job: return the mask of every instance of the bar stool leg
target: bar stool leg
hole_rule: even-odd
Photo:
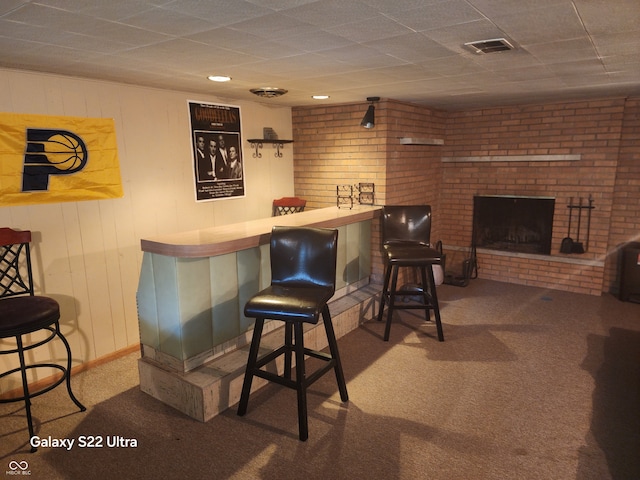
[[[23,388],[23,394],[25,402],[25,408],[27,419],[29,436],[29,440],[34,437],[34,432],[32,420],[31,405],[30,394],[29,394],[26,370],[26,364],[24,356],[22,337],[19,335],[16,336],[16,341],[19,359]],[[31,453],[37,452],[37,448],[32,446],[31,449]]]
[[[292,354],[294,349],[293,342],[293,324],[289,322],[285,322],[285,346],[286,348],[284,356],[284,371],[283,376],[287,379],[291,380],[292,362]]]
[[[82,411],[86,411],[86,407],[77,399],[72,391],[71,384],[72,355],[70,346],[66,338],[60,331],[59,323],[56,323],[55,327],[57,336],[58,336],[65,346],[67,353],[67,368],[65,373],[66,379],[66,383],[69,396],[76,405]]]
[[[389,292],[389,300],[387,321],[385,329],[384,342],[389,340],[392,318],[395,303],[395,299],[397,288],[397,281],[399,266],[394,264],[391,268],[393,272],[392,273],[392,279],[391,288]]]
[[[340,358],[336,339],[331,319],[329,308],[325,305],[322,314],[328,341],[329,350],[334,363],[334,368],[341,399],[344,402],[348,401],[348,395]]]
[[[241,395],[237,413],[240,417],[246,414],[253,376],[253,372],[256,364],[263,327],[264,323],[264,319],[260,318],[256,318],[252,340],[249,353]]]
[[[438,300],[436,290],[436,286],[432,266],[429,266],[427,274],[429,279],[429,293],[434,312],[436,323],[437,332],[439,341],[444,341],[443,330],[441,320]]]
[[[388,290],[391,273],[391,269],[392,269],[391,265],[387,265],[385,272],[385,277],[382,291],[381,295],[380,304],[377,321],[381,321],[382,319],[385,302],[390,290]]]
[[[428,282],[426,270],[428,268],[432,268],[430,267],[421,266],[420,269],[421,276],[422,290],[423,302],[425,306],[425,319],[428,323],[430,320],[430,312],[432,303],[431,300],[431,293],[432,289],[430,283]]]
[[[305,442],[308,438],[308,429],[307,406],[306,392],[307,388],[306,380],[304,355],[303,328],[302,322],[295,322],[294,326],[295,338],[296,372],[296,384],[298,407],[299,439]]]

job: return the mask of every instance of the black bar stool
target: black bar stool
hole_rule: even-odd
[[[308,437],[308,426],[306,392],[309,386],[330,370],[334,370],[342,402],[349,401],[334,331],[327,303],[335,292],[337,245],[338,230],[301,227],[276,227],[272,230],[270,246],[271,285],[254,296],[245,304],[244,315],[256,319],[240,400],[237,413],[242,416],[246,413],[253,377],[257,376],[297,391],[299,435],[300,440],[305,441]],[[266,318],[285,322],[284,335],[284,345],[259,359],[258,354],[263,327]],[[330,354],[305,348],[303,337],[303,323],[317,324],[320,314],[323,320],[328,342]],[[279,375],[261,368],[284,354],[284,373]],[[305,355],[325,361],[322,367],[308,376],[305,371]],[[296,376],[292,379],[292,355],[295,355]]]
[[[70,398],[82,412],[86,409],[73,394],[70,381],[72,357],[69,343],[61,332],[59,323],[60,315],[59,304],[53,298],[34,295],[33,279],[30,252],[31,231],[18,231],[8,228],[0,228],[0,339],[15,338],[16,347],[0,350],[0,354],[18,354],[19,366],[0,374],[0,378],[20,373],[22,388],[22,396],[0,399],[0,403],[24,401],[25,405],[28,429],[30,440],[34,435],[31,408],[31,399],[48,392],[65,381]],[[29,365],[25,359],[25,353],[57,338],[62,341],[67,353],[66,366],[51,362],[41,362]],[[56,369],[62,374],[46,386],[36,391],[32,391],[28,383],[27,372],[39,368]],[[36,334],[36,339],[29,340],[28,334]],[[32,446],[31,451],[35,452],[37,448]]]
[[[384,282],[377,320],[382,321],[384,306],[388,301],[388,311],[384,337],[384,342],[389,340],[393,311],[397,309],[424,309],[426,322],[430,320],[430,310],[434,311],[438,340],[444,342],[444,338],[433,270],[433,265],[442,265],[443,258],[441,252],[431,247],[430,241],[431,223],[431,207],[427,205],[413,205],[409,206],[384,206],[382,210],[381,225],[383,258],[386,264]],[[397,287],[399,267],[414,267],[420,271],[420,284],[418,290],[409,288]],[[397,304],[397,297],[420,296],[422,302]]]

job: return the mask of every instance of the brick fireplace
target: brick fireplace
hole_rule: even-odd
[[[501,195],[555,198],[550,254],[544,255],[478,250],[479,274],[482,278],[567,290],[598,295],[604,290],[605,262],[608,246],[611,210],[616,178],[624,105],[624,100],[604,100],[597,102],[507,107],[451,114],[448,119],[447,140],[442,159],[443,165],[439,212],[444,223],[441,230],[444,241],[453,246],[471,242],[473,197],[479,195]],[[592,211],[589,248],[584,254],[566,254],[560,252],[562,240],[567,235],[570,209],[566,208],[572,199],[591,197],[595,207]]]
[[[618,246],[627,241],[640,241],[640,217],[636,214],[640,199],[640,99],[613,98],[594,101],[578,101],[549,104],[505,106],[485,109],[443,112],[384,98],[376,108],[376,125],[374,129],[364,129],[359,126],[365,104],[293,108],[295,194],[309,199],[308,209],[335,205],[335,185],[368,181],[376,183],[376,204],[430,203],[435,217],[432,238],[442,240],[451,258],[466,254],[471,244],[474,195],[494,195],[555,198],[550,254],[545,255],[478,249],[479,277],[597,295],[617,289],[616,259]],[[581,254],[560,253],[561,240],[567,235],[570,200],[591,197],[593,204],[588,252]],[[399,139],[405,137],[443,139],[443,145],[402,145]],[[374,260],[372,278],[375,282],[381,278],[380,264]]]
[[[551,197],[521,197],[500,195],[492,196],[474,196],[473,222],[473,240],[476,247],[500,251],[549,255],[551,251],[551,245],[555,199]]]

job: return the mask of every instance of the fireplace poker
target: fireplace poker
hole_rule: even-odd
[[[588,200],[589,205],[588,206],[587,228],[587,234],[586,239],[585,250],[588,250],[589,244],[590,232],[591,214],[591,210],[596,207],[593,207],[593,198],[591,194],[590,193]]]
[[[580,241],[581,219],[583,206],[582,203],[582,197],[580,197],[579,202],[578,211],[579,213],[578,220],[577,237],[575,241],[572,246],[572,253],[582,254],[585,253],[584,245]]]
[[[570,197],[570,201],[568,206],[569,210],[569,217],[568,232],[567,236],[562,240],[561,244],[560,253],[572,253],[573,249],[573,240],[570,235],[571,235],[572,214],[573,206],[573,197]]]

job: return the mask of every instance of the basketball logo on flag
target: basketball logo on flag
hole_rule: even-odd
[[[114,120],[106,118],[94,118],[8,113],[0,113],[0,206],[27,205],[119,198],[124,195],[120,172]]]
[[[27,129],[27,142],[24,160],[22,192],[48,190],[49,180],[49,175],[64,175],[76,173],[84,168],[88,160],[87,148],[83,140],[77,135],[69,131],[63,130],[39,129]]]

